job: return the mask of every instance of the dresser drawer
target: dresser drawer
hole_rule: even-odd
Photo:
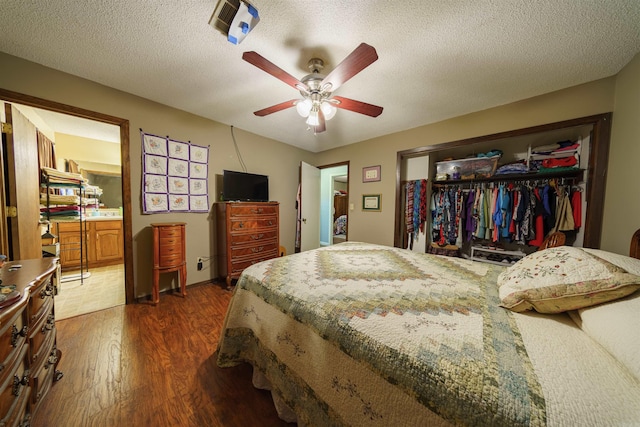
[[[181,251],[170,253],[161,253],[159,257],[159,265],[163,268],[169,268],[181,265],[184,263],[184,258]]]
[[[38,369],[44,362],[54,344],[55,338],[55,319],[53,311],[53,305],[51,305],[46,316],[43,316],[38,322],[33,325],[29,331],[29,357],[32,370]]]
[[[38,284],[31,290],[31,297],[28,304],[27,311],[29,318],[29,323],[32,324],[36,323],[45,313],[44,308],[45,304],[53,304],[53,299],[54,287],[51,275],[48,275]]]
[[[55,343],[55,329],[47,336],[46,345],[41,347],[42,351],[42,354],[40,358],[42,363],[32,368],[31,400],[34,405],[37,405],[50,389],[53,383],[53,376],[55,372],[55,364],[57,363],[57,359]]]
[[[278,236],[278,232],[275,228],[274,230],[261,231],[257,231],[249,233],[239,233],[233,235],[230,243],[232,247],[239,245],[244,245],[256,242],[266,241],[277,240]]]
[[[4,382],[5,376],[10,374],[9,370],[5,368],[12,364],[18,356],[24,345],[28,331],[27,325],[24,321],[24,311],[28,299],[24,299],[5,309],[7,311],[3,313],[3,320],[0,329],[0,366],[2,367],[0,371],[0,383]]]
[[[247,204],[241,203],[243,204],[230,204],[229,209],[229,217],[248,216],[275,215],[278,213],[278,205],[276,204],[259,205]]]
[[[0,385],[0,419],[4,419],[10,416],[12,412],[16,410],[21,396],[25,393],[29,394],[29,371],[25,369],[26,363],[26,354],[28,346],[24,345],[20,351],[19,357],[14,360],[11,364],[5,367],[10,374],[6,376],[5,380]]]
[[[230,253],[232,259],[238,259],[248,257],[253,257],[260,256],[264,253],[269,253],[273,251],[277,253],[278,249],[278,245],[276,240],[271,240],[269,241],[250,242],[251,244],[232,246]]]
[[[30,387],[23,387],[18,397],[16,397],[6,416],[0,420],[0,425],[10,427],[29,426],[30,422],[24,422],[30,419],[31,414],[27,412],[27,406],[30,394]]]
[[[264,216],[266,217],[252,218],[232,218],[230,222],[231,233],[240,232],[251,230],[273,229],[277,228],[278,222],[277,216]]]
[[[160,239],[168,238],[172,238],[180,240],[182,235],[181,228],[176,226],[160,226],[162,227],[158,227],[158,234]]]
[[[230,275],[237,277],[246,268],[250,266],[259,262],[274,258],[278,256],[278,251],[276,247],[275,249],[267,250],[253,255],[235,259],[231,261]]]

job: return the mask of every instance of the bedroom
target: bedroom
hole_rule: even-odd
[[[515,102],[408,130],[399,131],[361,143],[323,152],[315,153],[297,148],[236,128],[236,137],[245,161],[253,172],[268,174],[279,185],[273,189],[273,198],[281,202],[281,239],[289,253],[293,253],[295,226],[294,194],[296,190],[298,164],[300,160],[319,166],[349,160],[351,172],[350,193],[356,197],[371,192],[384,194],[382,211],[378,213],[354,210],[348,240],[393,245],[393,204],[395,183],[396,153],[401,150],[462,139],[564,119],[612,111],[614,120],[607,181],[607,196],[601,248],[622,254],[628,250],[628,237],[637,226],[627,219],[640,215],[640,206],[623,191],[636,169],[634,160],[640,157],[637,141],[640,130],[634,116],[637,111],[639,60],[637,55],[615,75],[525,100]],[[141,149],[137,129],[158,129],[157,133],[205,144],[215,141],[216,150],[212,157],[212,173],[219,173],[223,168],[240,169],[234,150],[228,126],[177,110],[3,53],[0,58],[3,69],[2,88],[8,90],[130,120],[130,142],[129,146],[131,198],[129,217],[130,243],[129,261],[134,298],[147,296],[150,291],[151,262],[144,252],[150,241],[148,225],[155,220],[139,213]],[[205,282],[215,275],[215,265],[207,263],[201,272],[195,268],[195,257],[212,255],[214,244],[208,239],[199,239],[203,231],[211,234],[211,225],[206,215],[195,214],[187,215],[169,214],[161,218],[171,221],[186,220],[188,233],[189,284]],[[362,183],[359,178],[362,167],[382,165],[382,180],[377,183]],[[360,200],[351,201],[359,207]],[[346,52],[353,47],[345,45]]]

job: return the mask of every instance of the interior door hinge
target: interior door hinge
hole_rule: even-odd
[[[17,217],[17,207],[13,206],[6,206],[5,209],[5,213],[7,218],[13,218]]]
[[[12,125],[9,123],[2,122],[1,125],[1,132],[4,133],[8,134],[12,134]]]

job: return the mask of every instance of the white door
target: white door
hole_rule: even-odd
[[[301,220],[300,247],[301,252],[320,247],[320,175],[320,169],[301,161],[301,172],[300,177],[301,191],[300,195],[301,213]]]

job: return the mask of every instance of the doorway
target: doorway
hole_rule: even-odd
[[[349,182],[348,177],[348,164],[341,164],[320,168],[321,175],[320,202],[320,246],[326,246],[346,241],[348,228],[348,205],[349,197],[348,186]]]
[[[336,242],[347,240],[347,219],[349,207],[349,161],[317,167],[301,162],[300,171],[298,211],[296,238],[296,253],[333,244],[334,239],[335,205],[334,195],[336,191],[344,196],[341,202],[345,212],[337,216],[343,216],[342,220],[343,224]]]
[[[120,142],[120,163],[121,191],[122,209],[117,210],[122,219],[124,262],[119,273],[122,277],[124,286],[125,304],[134,302],[133,265],[131,219],[131,199],[129,153],[129,121],[124,119],[66,105],[5,90],[0,89],[0,100],[9,103],[41,109],[50,112],[59,113],[70,117],[86,119],[93,121],[97,124],[106,124],[116,126]]]

